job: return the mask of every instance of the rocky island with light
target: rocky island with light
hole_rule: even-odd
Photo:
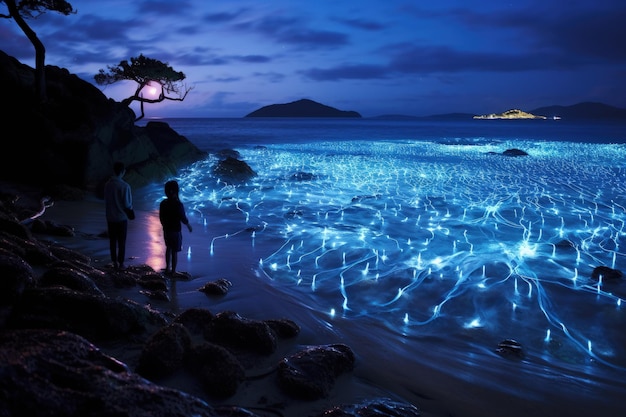
[[[512,109],[506,111],[502,113],[496,114],[495,113],[484,115],[477,115],[473,116],[473,119],[546,119],[548,117],[531,114],[518,109]]]

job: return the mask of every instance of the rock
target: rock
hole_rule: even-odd
[[[69,331],[80,335],[93,341],[115,340],[133,336],[148,335],[167,323],[166,319],[159,313],[144,306],[130,300],[116,299],[81,292],[61,287],[52,287],[48,288],[29,288],[24,291],[20,300],[14,307],[7,324],[10,328],[45,328]]]
[[[200,308],[190,308],[179,314],[174,320],[174,322],[182,324],[188,329],[190,333],[203,336],[206,331],[208,331],[214,316],[209,310]]]
[[[300,182],[309,181],[313,181],[318,179],[318,177],[316,174],[308,172],[304,172],[300,171],[295,173],[290,176],[290,180]]]
[[[69,267],[58,266],[49,269],[42,274],[38,281],[38,285],[41,287],[45,287],[62,286],[69,289],[98,296],[104,297],[104,294],[88,276],[81,272]]]
[[[528,156],[528,153],[522,150],[514,148],[510,149],[508,149],[503,152],[502,151],[502,155],[511,157]]]
[[[230,397],[236,393],[240,385],[245,379],[245,372],[243,367],[236,357],[225,348],[211,343],[203,343],[193,347],[186,358],[187,367],[190,371],[199,381],[207,394],[213,397],[222,398]]]
[[[52,253],[49,247],[35,240],[30,239],[26,239],[0,232],[0,247],[18,256],[31,265],[35,266],[40,265],[46,265],[58,260]]]
[[[282,360],[278,367],[278,382],[283,391],[297,398],[309,400],[314,400],[327,397],[334,385],[337,376],[353,369],[355,360],[354,354],[348,346],[341,344],[335,344],[324,346],[315,346],[295,354]]]
[[[174,323],[160,329],[148,339],[143,348],[136,371],[141,375],[152,380],[168,376],[183,367],[185,356],[190,349],[192,344],[190,335],[182,324]]]
[[[225,311],[215,315],[205,335],[206,339],[211,342],[236,349],[266,355],[273,353],[276,349],[277,345],[276,335],[266,323],[262,321],[243,318],[236,313],[231,311]]]
[[[217,162],[213,168],[213,173],[225,182],[243,182],[257,176],[257,173],[245,162],[229,156],[224,159]]]
[[[282,338],[292,338],[297,336],[300,332],[300,326],[292,320],[288,319],[271,319],[263,321],[276,333],[276,335]]]
[[[506,339],[499,343],[496,352],[503,356],[508,357],[523,358],[524,354],[522,346],[520,343],[512,339]]]
[[[222,278],[215,281],[208,282],[199,289],[199,291],[204,293],[208,295],[217,295],[222,296],[227,294],[229,289],[233,284],[227,279]]]
[[[52,330],[20,330],[0,332],[0,393],[0,408],[4,415],[37,417],[64,416],[106,416],[121,415],[139,417],[165,416],[172,417],[218,417],[226,414],[219,413],[204,401],[179,391],[154,384],[130,371],[126,365],[107,355],[83,338],[74,334]]]
[[[615,281],[623,279],[623,273],[619,270],[604,266],[598,266],[593,269],[591,276],[592,279],[599,281],[600,279],[600,276],[603,281]]]
[[[317,417],[382,417],[386,416],[393,417],[417,417],[421,416],[420,409],[411,404],[398,402],[385,398],[378,398],[380,399],[366,400],[357,404],[343,405],[334,407],[316,416]]]

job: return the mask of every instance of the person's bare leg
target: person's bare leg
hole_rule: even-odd
[[[171,248],[166,248],[165,256],[166,262],[166,271],[165,269],[166,274],[172,273],[170,272],[172,271],[171,266],[172,262],[171,261],[173,252]]]
[[[171,260],[172,266],[172,274],[174,274],[176,273],[177,265],[178,252],[172,250]]]

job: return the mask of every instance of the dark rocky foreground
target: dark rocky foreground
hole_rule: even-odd
[[[203,309],[189,309],[176,316],[167,315],[130,300],[106,295],[113,289],[122,288],[140,291],[151,297],[167,297],[168,278],[144,265],[122,271],[94,267],[87,256],[46,241],[46,233],[72,236],[71,227],[33,220],[29,208],[19,205],[19,196],[3,193],[0,197],[0,416],[246,416],[287,415],[288,404],[312,402],[329,397],[341,375],[350,373],[356,365],[354,351],[345,344],[333,344],[294,348],[300,329],[298,324],[287,318],[245,318],[232,311],[214,312]],[[312,416],[376,416],[415,417],[421,414],[416,406],[386,398],[372,398],[353,404],[337,404],[334,408],[313,412]],[[280,394],[254,393],[254,402],[243,405],[223,405],[225,400],[250,387],[251,378]],[[161,383],[176,377],[193,381],[203,392],[202,399]],[[219,280],[199,289],[211,296],[228,296],[229,282]],[[105,352],[124,352],[124,360]]]

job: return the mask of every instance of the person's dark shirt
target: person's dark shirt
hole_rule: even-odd
[[[169,232],[177,232],[181,231],[181,223],[187,225],[189,222],[186,216],[183,203],[174,199],[167,198],[160,203],[159,217],[164,231]]]

